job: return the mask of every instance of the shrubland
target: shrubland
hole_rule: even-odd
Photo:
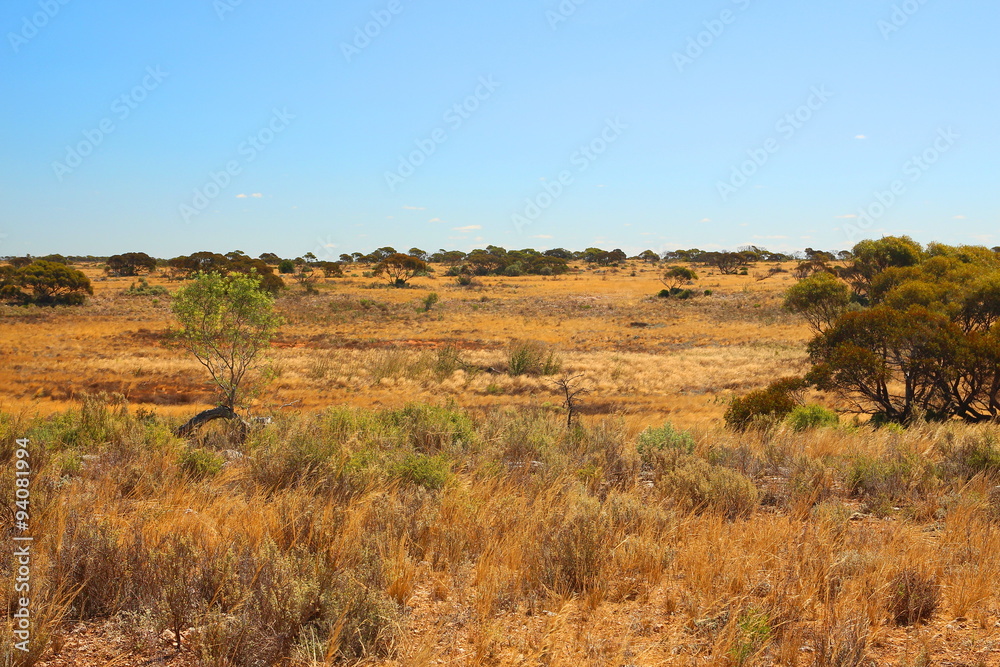
[[[997,426],[925,423],[903,430],[845,426],[805,419],[739,434],[713,427],[684,431],[666,424],[637,432],[615,417],[566,425],[561,416],[544,410],[472,409],[421,404],[379,411],[344,407],[281,416],[237,444],[224,428],[208,428],[191,440],[173,436],[178,421],[128,407],[120,397],[92,397],[75,410],[46,418],[0,415],[2,497],[13,497],[12,455],[15,436],[31,440],[36,643],[18,664],[37,664],[79,621],[116,628],[126,650],[144,656],[179,650],[199,664],[427,664],[439,659],[474,664],[689,664],[693,658],[732,664],[859,664],[870,658],[950,651],[947,636],[971,638],[962,656],[979,657],[998,618],[996,592],[1000,583],[1000,431]],[[11,591],[12,554],[0,555],[4,591]],[[920,629],[928,624],[939,634],[928,640]]]

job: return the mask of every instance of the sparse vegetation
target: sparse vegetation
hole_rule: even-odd
[[[285,664],[667,664],[680,663],[863,665],[894,661],[986,661],[983,639],[996,621],[1000,562],[1000,427],[914,410],[908,420],[837,418],[855,411],[851,393],[822,392],[783,375],[806,374],[810,324],[784,308],[790,272],[755,281],[711,267],[700,285],[715,298],[664,303],[652,298],[663,270],[652,255],[630,260],[600,249],[550,255],[576,265],[564,275],[533,277],[522,259],[479,273],[461,252],[439,263],[476,279],[475,292],[423,275],[411,280],[421,291],[387,289],[360,274],[394,253],[388,246],[368,255],[347,255],[354,273],[313,297],[293,288],[268,297],[252,274],[221,268],[261,295],[288,324],[262,345],[270,364],[256,367],[272,384],[253,402],[273,418],[244,429],[214,422],[181,439],[174,433],[186,417],[214,400],[198,362],[166,336],[166,289],[173,303],[201,282],[169,282],[174,267],[132,279],[106,273],[102,257],[77,267],[93,279],[95,298],[74,309],[0,308],[11,321],[5,400],[17,408],[0,416],[0,492],[11,494],[14,437],[31,439],[36,613],[30,664],[57,656],[71,666],[108,661],[102,647],[136,661],[222,665]],[[821,328],[830,332],[854,313],[865,313],[925,290],[905,280],[888,287],[876,266],[913,260],[911,245],[890,243],[848,257],[814,251],[805,261],[826,264],[808,280],[828,283],[835,271],[836,306]],[[903,268],[936,289],[931,267],[988,266],[988,256],[977,250],[932,245]],[[129,398],[80,397],[83,382],[127,391]],[[236,252],[195,258],[226,268],[249,260]],[[705,262],[700,252],[678,251],[663,258],[668,263]],[[749,249],[739,251],[741,263],[785,261]],[[11,553],[0,557],[0,585],[12,585]],[[950,298],[924,306],[951,321]],[[567,395],[586,386],[586,401],[567,406]],[[307,252],[292,268],[322,267]],[[409,255],[437,262],[445,256],[412,249]],[[0,643],[0,660],[11,662],[10,645]],[[445,302],[425,303],[433,285]],[[155,299],[127,298],[157,290]]]

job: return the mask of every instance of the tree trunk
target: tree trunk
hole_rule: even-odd
[[[241,422],[243,421],[233,410],[231,407],[223,405],[199,413],[177,429],[176,435],[182,437],[189,435],[206,423],[216,419],[237,419]]]

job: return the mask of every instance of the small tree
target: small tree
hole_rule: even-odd
[[[427,271],[428,267],[427,263],[417,257],[396,253],[387,256],[372,268],[375,275],[383,275],[387,277],[389,284],[398,287],[405,287],[408,281],[416,275]]]
[[[669,289],[678,289],[683,285],[691,281],[697,280],[698,276],[696,272],[688,267],[676,266],[672,266],[668,268],[660,279],[663,284]]]
[[[222,417],[231,419],[237,417],[235,410],[249,402],[250,389],[261,380],[260,370],[264,354],[281,322],[273,309],[273,297],[261,288],[259,279],[253,275],[196,274],[193,283],[178,291],[173,301],[173,310],[182,327],[178,333],[178,338],[206,369],[218,390],[219,407],[200,414],[179,429],[180,434],[189,433],[206,421]]]

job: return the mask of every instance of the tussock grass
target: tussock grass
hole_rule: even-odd
[[[638,433],[617,417],[565,427],[562,416],[544,409],[471,411],[420,404],[381,410],[347,408],[283,415],[234,450],[173,438],[174,420],[132,412],[121,400],[92,398],[78,410],[46,418],[0,415],[0,497],[13,497],[13,438],[31,437],[36,652],[17,660],[34,665],[76,619],[113,624],[143,651],[167,636],[206,665],[349,663],[424,664],[443,658],[487,664],[592,664],[650,662],[688,664],[692,655],[730,664],[800,664],[804,653],[820,665],[860,665],[879,656],[886,634],[904,632],[897,624],[945,624],[959,616],[985,629],[995,622],[1000,569],[1000,525],[995,514],[994,426],[926,425],[900,433],[851,427],[736,434],[709,428],[686,431],[663,425]],[[12,555],[0,554],[0,580],[11,604]],[[917,635],[900,634],[894,641],[917,645]],[[13,659],[6,644],[0,660]]]

